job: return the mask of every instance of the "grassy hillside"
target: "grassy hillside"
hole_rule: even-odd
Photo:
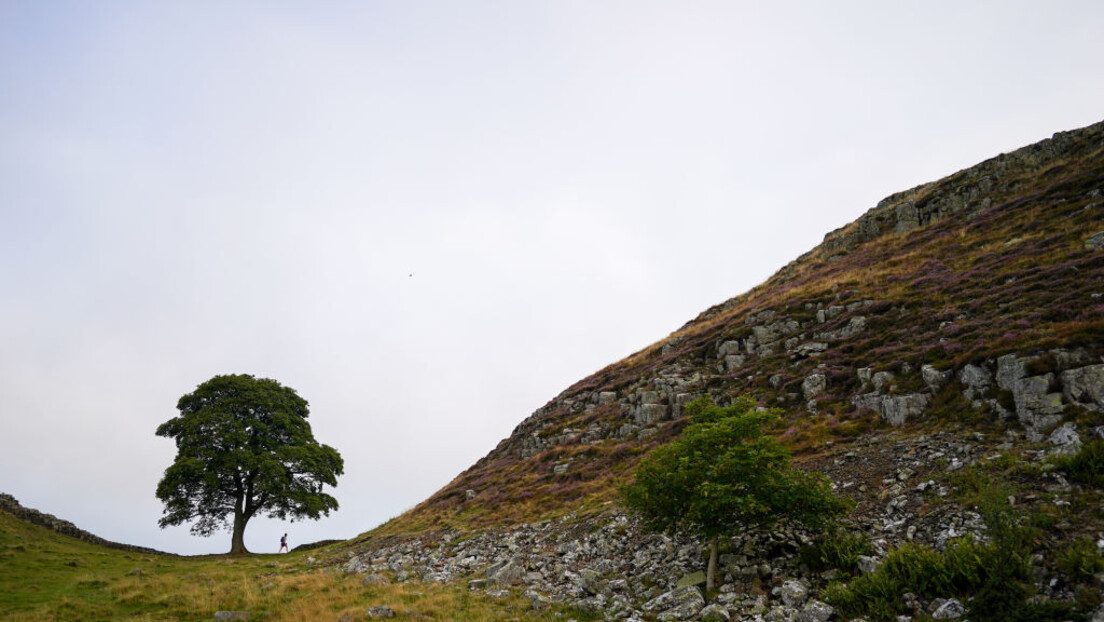
[[[681,431],[680,405],[695,395],[710,394],[721,404],[735,394],[751,394],[763,405],[781,408],[787,416],[778,433],[796,453],[811,459],[831,441],[845,444],[886,423],[854,397],[871,390],[869,378],[882,371],[893,375],[886,395],[924,394],[926,421],[965,422],[999,418],[996,405],[971,403],[956,376],[967,364],[994,367],[996,358],[1009,353],[1030,358],[1028,375],[1056,378],[1065,368],[1104,361],[1104,253],[1086,242],[1104,227],[1104,123],[1065,133],[928,184],[888,197],[857,221],[827,235],[824,243],[782,269],[764,284],[708,310],[666,338],[576,383],[520,424],[513,434],[476,464],[417,507],[376,531],[377,536],[445,527],[479,527],[530,521],[571,512],[598,512],[614,503],[616,483],[629,474],[642,454]],[[1082,428],[1104,424],[1100,412],[1074,405],[1065,411]],[[946,375],[945,387],[930,392],[920,371],[925,365]],[[1014,410],[1012,393],[997,391],[986,399]],[[809,395],[807,378],[822,375],[824,389]]]
[[[160,620],[211,620],[218,611],[250,611],[252,620],[367,620],[368,607],[387,606],[404,617],[443,620],[561,620],[565,610],[553,608],[538,613],[530,610],[530,603],[515,594],[496,598],[458,586],[391,584],[363,585],[361,576],[336,573],[309,562],[310,552],[281,555],[182,557],[121,551],[86,543],[19,519],[7,512],[0,511],[0,619],[13,621]]]

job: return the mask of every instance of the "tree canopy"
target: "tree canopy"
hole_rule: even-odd
[[[765,433],[764,428],[778,418],[776,411],[758,410],[751,398],[740,398],[731,406],[720,408],[706,397],[687,405],[690,418],[687,426],[674,441],[655,450],[640,462],[632,483],[622,488],[622,497],[628,508],[639,514],[650,529],[671,532],[682,527],[696,532],[711,544],[708,586],[712,587],[719,537],[735,534],[742,528],[770,526],[779,521],[788,521],[810,527],[817,527],[847,511],[849,501],[834,494],[826,478],[821,474],[801,471],[791,467],[789,452],[775,439]]]
[[[247,522],[258,514],[280,519],[316,519],[338,508],[337,500],[323,491],[323,486],[336,486],[336,478],[343,473],[343,461],[336,449],[316,442],[308,422],[308,403],[292,389],[270,379],[260,379],[246,374],[215,376],[178,400],[179,415],[158,426],[156,435],[175,439],[178,454],[158,485],[156,495],[166,505],[159,524],[162,528],[193,521],[191,532],[205,537],[224,527],[233,530],[231,553],[245,553],[244,533]]]

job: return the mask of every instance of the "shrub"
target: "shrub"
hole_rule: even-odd
[[[848,532],[838,529],[833,529],[824,532],[816,537],[811,544],[804,547],[799,551],[800,560],[812,571],[818,572],[830,569],[834,569],[851,574],[855,574],[858,568],[859,557],[870,554],[872,549],[869,541],[863,533]]]
[[[1055,466],[1065,472],[1070,479],[1076,482],[1098,488],[1104,487],[1104,440],[1099,439],[1085,443],[1077,453],[1067,456],[1059,456],[1052,459]]]
[[[1097,550],[1095,543],[1086,537],[1070,543],[1058,553],[1057,564],[1059,570],[1075,582],[1091,582],[1097,573],[1104,571],[1104,557]]]

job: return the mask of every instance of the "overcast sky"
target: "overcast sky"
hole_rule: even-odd
[[[275,551],[284,530],[294,544],[357,535],[417,504],[493,448],[521,420],[577,380],[662,338],[708,307],[749,289],[887,196],[1053,134],[1104,120],[1104,2],[1078,2],[521,2],[60,2],[0,0],[0,490],[108,539],[185,553],[226,552],[230,534],[193,538],[185,526],[160,530],[155,486],[176,453],[172,441],[153,435],[183,395],[218,373],[248,373],[281,381],[310,401],[314,436],[342,452],[346,472],[335,491],[341,510],[318,523],[251,522],[245,540],[252,551]]]

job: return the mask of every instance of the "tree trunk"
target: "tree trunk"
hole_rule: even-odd
[[[249,553],[244,544],[244,532],[248,519],[240,509],[236,509],[233,527],[232,544],[230,555],[248,554]]]
[[[718,537],[713,537],[709,543],[709,559],[707,567],[706,580],[706,587],[707,591],[712,591],[715,587],[715,581],[716,567],[718,559],[718,552],[719,546],[718,541]]]

